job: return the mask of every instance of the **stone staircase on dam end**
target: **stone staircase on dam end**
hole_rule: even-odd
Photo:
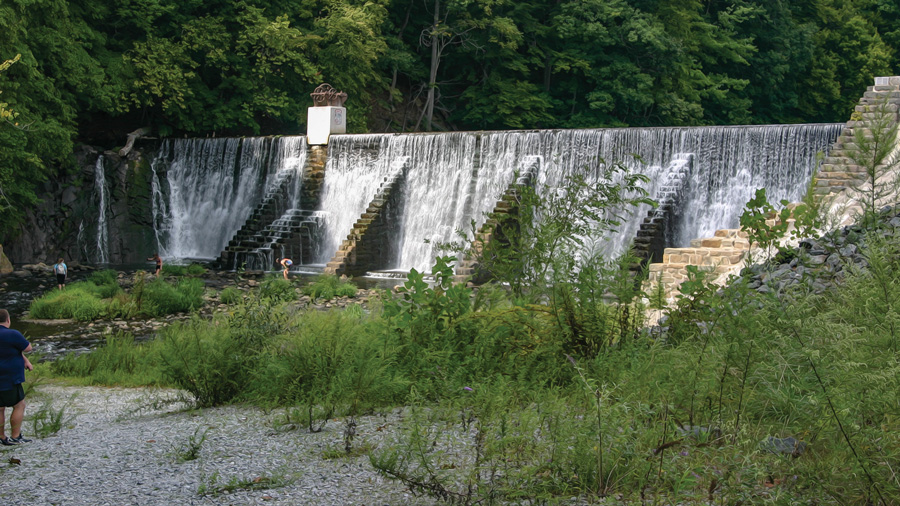
[[[275,258],[287,256],[299,262],[312,257],[317,238],[317,234],[323,219],[320,211],[311,211],[318,206],[318,195],[324,179],[324,170],[327,152],[324,146],[310,146],[307,152],[307,161],[301,172],[289,170],[278,173],[261,201],[253,210],[242,227],[238,230],[215,262],[222,268],[233,269],[269,270],[273,268]]]
[[[869,87],[857,105],[853,114],[822,164],[817,176],[814,191],[817,197],[826,201],[838,199],[852,202],[858,198],[857,189],[867,179],[865,167],[861,162],[862,154],[857,142],[858,135],[873,139],[873,127],[880,122],[882,128],[900,124],[900,76],[875,78],[875,85]],[[649,264],[649,277],[644,288],[649,293],[653,293],[661,283],[667,299],[672,301],[680,284],[688,279],[687,266],[696,266],[715,273],[714,279],[723,284],[729,275],[739,272],[744,266],[747,255],[751,248],[746,233],[738,229],[723,229],[716,231],[713,238],[693,239],[689,248],[666,248],[661,262]],[[895,144],[900,143],[900,139],[894,139]]]
[[[403,199],[403,188],[409,168],[409,157],[402,157],[394,162],[390,176],[386,177],[364,212],[355,223],[347,237],[341,244],[339,249],[325,267],[324,273],[337,275],[358,276],[370,271],[385,268],[390,260],[396,257],[396,242],[392,240],[391,233],[392,225],[397,222],[402,213]]]

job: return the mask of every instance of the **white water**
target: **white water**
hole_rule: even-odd
[[[104,164],[104,158],[101,154],[96,161],[94,174],[95,174],[94,186],[95,192],[98,198],[98,224],[96,242],[96,263],[104,264],[109,263],[108,232],[107,213],[107,208],[109,200],[109,195],[105,177]]]
[[[390,173],[391,161],[401,156],[410,157],[403,218],[397,227],[400,255],[389,268],[427,270],[437,253],[435,243],[453,241],[457,229],[468,230],[473,219],[478,227],[509,184],[526,156],[539,156],[542,161],[536,184],[540,192],[554,191],[576,172],[594,181],[602,172],[603,163],[619,162],[651,178],[647,190],[653,198],[661,179],[686,156],[693,155],[694,170],[681,206],[682,226],[675,245],[685,245],[693,238],[711,236],[716,229],[736,226],[741,210],[756,188],[766,187],[771,201],[796,200],[804,193],[816,164],[816,152],[827,149],[839,134],[842,125],[800,125],[670,128],[645,128],[390,135],[332,136],[322,207],[328,212],[327,237],[319,262],[326,262],[371,200],[381,182]],[[621,253],[632,240],[648,208],[640,208],[615,233],[589,241],[587,254],[601,253],[609,258]]]
[[[301,171],[305,163],[306,150],[305,137],[284,137],[280,138],[245,138],[165,140],[153,163],[152,200],[155,229],[160,256],[176,259],[193,258],[212,259],[218,256],[258,203],[279,171]]]
[[[736,226],[742,207],[759,186],[768,189],[770,201],[797,200],[804,193],[816,163],[816,153],[830,147],[843,125],[808,125],[475,132],[432,134],[381,134],[332,136],[321,198],[324,228],[315,263],[327,263],[385,180],[395,172],[401,159],[408,167],[402,218],[394,224],[399,254],[384,268],[428,270],[438,252],[435,245],[458,240],[456,231],[479,227],[529,156],[541,160],[535,184],[540,192],[555,192],[572,174],[582,174],[592,181],[601,176],[604,163],[619,162],[651,178],[647,188],[652,198],[669,173],[691,156],[693,170],[679,210],[681,227],[672,246],[685,245],[693,238],[712,235],[716,229]],[[278,170],[301,170],[305,161],[305,139],[291,138],[205,139],[166,141],[154,162],[153,199],[154,222],[161,254],[171,258],[215,258],[253,209]],[[614,233],[588,240],[588,254],[619,255],[632,240],[647,209],[641,208]]]

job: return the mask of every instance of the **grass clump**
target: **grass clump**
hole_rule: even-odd
[[[158,278],[146,284],[143,293],[143,300],[152,306],[144,311],[150,316],[157,316],[182,312],[187,312],[200,307],[203,303],[203,296],[204,286],[202,280],[194,278],[181,279],[174,285],[167,282],[162,279]]]
[[[143,270],[136,273],[131,293],[126,293],[118,286],[116,271],[100,271],[93,274],[88,280],[71,284],[63,290],[53,290],[41,297],[32,301],[29,310],[31,317],[42,319],[73,319],[77,321],[90,321],[102,318],[122,318],[151,317],[190,311],[202,307],[204,286],[202,280],[194,278],[181,279],[175,285],[161,279],[146,282]]]
[[[74,418],[68,413],[66,406],[54,407],[49,404],[43,404],[31,413],[29,417],[32,428],[32,433],[36,436],[42,439],[53,435],[57,433]]]
[[[227,304],[235,304],[241,301],[243,297],[243,292],[239,289],[235,287],[227,287],[220,292],[219,297],[220,302]]]
[[[50,364],[51,373],[57,376],[75,378],[81,383],[92,385],[142,386],[166,385],[167,381],[159,367],[157,359],[159,344],[156,340],[143,343],[136,343],[132,335],[121,331],[106,338],[105,344],[88,353],[80,354],[68,354]]]
[[[105,311],[106,305],[97,294],[96,285],[86,282],[79,282],[67,286],[65,290],[54,290],[35,300],[30,305],[29,312],[32,318],[45,319],[74,319],[78,321],[89,321],[99,318]]]
[[[314,301],[319,299],[326,300],[330,300],[336,297],[352,297],[356,295],[357,291],[357,287],[350,282],[335,275],[323,274],[317,277],[314,281],[308,284],[301,289],[303,294],[309,296]]]
[[[207,272],[206,268],[200,264],[196,263],[192,263],[186,266],[182,265],[163,264],[161,275],[169,276],[180,277],[189,276],[201,276]]]
[[[260,297],[276,302],[289,302],[297,299],[297,294],[291,281],[285,279],[276,275],[270,275],[265,277],[260,284],[258,289]]]

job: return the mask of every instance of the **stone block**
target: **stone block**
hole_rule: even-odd
[[[708,238],[701,240],[701,246],[708,248],[720,248],[722,245],[722,238]]]

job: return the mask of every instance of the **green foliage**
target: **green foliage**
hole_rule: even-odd
[[[0,102],[0,120],[9,120],[14,119],[18,114],[13,111],[7,108],[9,104],[4,102]],[[22,56],[18,54],[12,59],[3,61],[0,65],[0,73],[6,71],[10,66],[19,61]],[[0,93],[2,93],[1,89]]]
[[[259,284],[259,293],[260,297],[270,299],[276,302],[280,301],[285,302],[293,301],[297,299],[297,295],[292,282],[276,275],[269,275]]]
[[[831,501],[848,504],[900,502],[893,469],[900,458],[900,422],[895,415],[900,376],[897,352],[900,347],[900,236],[888,226],[866,237],[865,262],[846,267],[843,283],[820,295],[810,294],[804,284],[778,291],[753,290],[742,278],[725,287],[713,286],[704,270],[691,269],[675,308],[670,309],[658,334],[642,332],[636,303],[598,305],[609,293],[626,300],[639,294],[627,272],[627,260],[609,271],[589,270],[570,284],[553,285],[545,300],[530,304],[495,286],[474,297],[470,288],[450,285],[453,257],[437,259],[431,283],[415,271],[395,297],[385,293],[384,311],[307,311],[252,294],[227,314],[171,325],[151,344],[133,344],[119,337],[92,353],[58,360],[54,373],[81,375],[142,378],[184,388],[203,406],[240,401],[287,408],[278,429],[301,427],[319,431],[337,413],[345,413],[343,456],[366,450],[375,469],[417,491],[457,503],[557,503],[602,501],[602,497],[617,496],[621,502],[699,503]],[[375,450],[353,439],[353,418],[387,405],[406,406],[395,427]],[[771,451],[770,439],[790,436],[807,443],[804,451],[791,456]],[[209,489],[221,488],[215,478]]]
[[[162,268],[162,274],[169,276],[200,276],[206,273],[206,269],[201,265],[196,263],[192,263],[186,266],[180,265],[164,264]]]
[[[168,283],[159,277],[147,284],[143,291],[143,304],[142,311],[151,316],[188,312],[199,308],[203,303],[203,294],[204,286],[202,280],[194,278],[180,279],[175,286]]]
[[[219,297],[220,302],[227,304],[235,304],[239,302],[243,299],[243,292],[239,289],[235,287],[227,287],[220,292]]]
[[[131,294],[125,294],[118,284],[116,271],[96,271],[87,281],[69,284],[64,290],[54,290],[37,299],[33,300],[29,310],[32,317],[53,319],[72,318],[78,321],[90,321],[105,317],[133,318],[140,315],[147,316],[158,316],[190,311],[203,305],[203,281],[195,278],[183,279],[173,286],[162,279],[156,279],[149,283],[144,282],[143,272],[138,272]]]
[[[297,321],[289,333],[272,340],[268,348],[272,350],[248,385],[248,397],[267,402],[308,405],[311,411],[313,405],[335,406],[351,414],[357,414],[375,407],[393,404],[404,398],[409,385],[395,367],[397,363],[396,344],[387,344],[373,331],[371,324],[345,312],[330,311],[325,313],[315,312],[306,313]]]
[[[67,413],[67,406],[55,407],[48,404],[44,404],[36,409],[32,408],[29,416],[32,428],[32,433],[42,439],[53,435],[57,433],[66,425],[72,421],[74,417]]]
[[[497,239],[482,245],[478,259],[480,267],[488,272],[491,277],[509,283],[514,294],[540,300],[548,291],[543,288],[562,283],[577,283],[579,270],[584,268],[596,273],[608,268],[603,266],[602,253],[590,239],[615,232],[622,220],[640,204],[655,205],[642,186],[647,180],[646,176],[631,173],[622,164],[610,164],[592,181],[581,175],[572,176],[559,188],[542,190],[524,186],[519,189],[517,206],[514,212],[497,216],[498,224],[495,228]]]
[[[51,370],[54,375],[72,378],[79,378],[81,382],[91,385],[141,386],[152,385],[167,385],[155,360],[155,351],[158,346],[156,342],[137,343],[131,334],[120,332],[107,336],[105,344],[86,354],[71,353],[51,363]]]
[[[897,107],[884,101],[865,108],[861,120],[853,130],[854,146],[847,150],[847,156],[863,170],[863,180],[857,182],[850,189],[851,196],[862,208],[860,219],[864,227],[871,229],[876,228],[880,222],[878,214],[882,206],[895,203],[900,188],[900,155],[896,152],[898,145],[898,133],[900,126],[896,121],[896,112],[891,109]]]
[[[357,289],[355,285],[348,281],[345,281],[334,275],[323,274],[317,277],[315,281],[305,286],[301,289],[302,293],[309,296],[314,301],[318,299],[326,300],[330,300],[336,297],[352,297],[356,295]]]
[[[766,255],[770,255],[772,251],[786,235],[789,225],[790,210],[786,206],[788,201],[782,201],[783,208],[778,214],[772,205],[767,201],[765,188],[758,188],[753,199],[746,204],[746,208],[740,219],[741,229],[747,233],[751,244],[762,248]]]
[[[251,370],[257,366],[260,353],[259,349],[251,349],[239,333],[225,325],[211,325],[203,320],[194,319],[184,323],[175,323],[162,331],[159,353],[162,373],[169,383],[190,393],[199,407],[205,407],[221,405],[232,401],[243,388]]]
[[[200,453],[203,444],[206,440],[209,432],[209,428],[207,428],[201,432],[201,427],[198,427],[192,435],[188,437],[188,440],[174,450],[175,459],[178,463],[182,463],[196,460],[200,457]]]
[[[65,290],[56,290],[49,292],[41,297],[32,301],[29,311],[32,318],[45,319],[66,319],[70,318],[80,321],[89,321],[99,318],[104,312],[107,307],[97,294],[97,286],[88,282],[68,284]]]
[[[226,481],[223,482],[218,473],[204,478],[196,493],[201,496],[217,496],[223,494],[230,494],[237,491],[246,490],[250,491],[257,490],[265,490],[288,486],[295,480],[282,471],[271,475],[248,477],[233,476]]]

